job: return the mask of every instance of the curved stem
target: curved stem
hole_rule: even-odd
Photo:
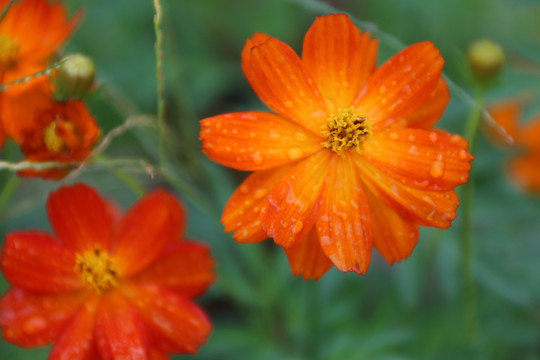
[[[165,153],[165,138],[166,134],[165,127],[165,111],[164,88],[163,60],[162,39],[163,38],[161,26],[162,22],[162,9],[160,0],[154,0],[155,15],[154,18],[154,29],[156,37],[155,49],[156,65],[157,96],[157,116],[159,132],[159,149],[160,163],[163,165]]]

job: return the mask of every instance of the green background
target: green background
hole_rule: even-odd
[[[128,174],[147,190],[161,185],[178,193],[188,208],[188,236],[209,244],[217,261],[217,282],[198,302],[210,313],[215,331],[193,359],[528,359],[540,359],[540,197],[526,194],[507,178],[505,164],[519,149],[496,146],[481,133],[475,151],[473,221],[474,257],[472,267],[476,297],[476,335],[471,339],[464,323],[460,243],[461,211],[449,230],[422,229],[419,242],[411,258],[391,267],[376,253],[366,276],[342,273],[333,269],[318,282],[302,280],[291,275],[283,250],[269,240],[259,245],[236,244],[218,221],[225,202],[246,174],[220,167],[201,154],[198,134],[200,118],[230,111],[264,109],[242,74],[239,56],[245,40],[255,32],[263,32],[283,40],[300,52],[303,36],[317,15],[346,11],[364,29],[381,38],[380,63],[405,46],[421,40],[432,40],[446,58],[445,73],[452,82],[452,100],[438,127],[461,133],[469,113],[474,92],[466,61],[466,49],[472,41],[485,36],[504,46],[508,66],[486,96],[489,102],[526,92],[533,100],[526,109],[522,123],[526,123],[540,108],[540,0],[358,0],[321,2],[310,0],[162,0],[166,115],[170,143],[162,167],[156,167],[153,179],[133,158],[157,165],[159,157],[156,131],[151,127],[136,128],[114,139],[99,160],[87,166],[77,178],[68,180],[89,183],[127,209],[138,197],[122,180]],[[155,39],[152,1],[68,0],[70,14],[83,7],[84,19],[62,53],[81,52],[93,58],[97,66],[98,87],[86,100],[104,133],[121,124],[128,115],[156,113]],[[49,191],[64,183],[34,180],[11,181],[12,173],[0,172],[0,234],[23,229],[49,229],[44,205]],[[0,341],[0,359],[45,359],[49,348],[25,350]],[[1,157],[17,160],[19,155],[12,143],[7,145]],[[8,183],[18,185],[11,194],[5,190]],[[0,291],[9,286],[2,280]]]

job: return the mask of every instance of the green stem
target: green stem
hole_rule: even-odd
[[[320,358],[319,350],[320,336],[320,306],[319,281],[311,280],[305,282],[307,286],[307,295],[306,318],[307,334],[306,338],[305,351],[306,359],[316,360]]]
[[[120,167],[112,167],[112,173],[119,179],[127,185],[138,197],[142,197],[146,192],[145,188],[141,186],[137,180],[128,172],[124,170]],[[107,162],[108,158],[102,154],[98,154],[100,155],[96,155],[95,159],[97,163],[102,162]]]
[[[13,174],[5,184],[0,192],[0,213],[2,213],[4,209],[15,192],[19,185],[21,181],[19,177],[15,174]]]
[[[166,138],[165,123],[165,111],[164,88],[163,57],[162,42],[163,38],[161,26],[162,24],[162,9],[160,0],[154,0],[155,15],[154,18],[154,29],[156,37],[155,49],[156,65],[157,96],[157,117],[159,132],[159,145],[160,163],[163,164],[165,156],[165,142]]]
[[[462,298],[462,308],[463,314],[464,334],[466,341],[470,344],[475,344],[478,334],[478,328],[477,299],[472,266],[474,256],[473,237],[473,211],[474,189],[474,171],[471,169],[469,182],[464,186],[462,196],[462,225],[461,244]],[[484,99],[484,95],[482,90],[478,88],[475,104],[471,110],[465,129],[465,137],[469,143],[469,151],[473,153],[476,142],[479,126],[482,115],[482,111]]]

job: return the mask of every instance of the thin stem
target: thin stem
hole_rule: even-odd
[[[13,174],[5,184],[0,192],[0,212],[1,214],[8,203],[10,198],[12,197],[19,185],[21,181],[19,177],[15,174]]]
[[[464,332],[466,341],[470,344],[475,344],[478,333],[478,328],[477,299],[472,266],[474,256],[473,237],[473,218],[474,182],[474,171],[471,170],[469,182],[464,186],[462,197],[462,225],[461,244],[462,297]],[[465,129],[465,137],[469,143],[469,151],[473,153],[476,142],[480,121],[482,117],[483,104],[484,100],[483,92],[480,88],[477,92],[476,101],[471,110]]]
[[[320,319],[319,312],[321,311],[320,306],[319,281],[311,280],[306,281],[307,289],[306,324],[307,326],[307,332],[305,348],[305,358],[315,360],[320,358],[319,350],[320,336]]]
[[[60,60],[60,61],[53,63],[43,70],[37,72],[26,76],[22,78],[11,81],[7,83],[3,84],[0,83],[0,92],[2,92],[9,88],[11,86],[17,85],[23,83],[28,82],[33,79],[41,76],[50,74],[54,68],[59,68],[65,60]]]
[[[157,96],[157,117],[159,132],[159,145],[160,163],[163,164],[165,155],[165,138],[166,134],[165,127],[165,110],[164,87],[163,60],[162,42],[163,38],[161,26],[162,24],[162,9],[160,0],[154,0],[155,15],[154,18],[154,29],[156,37],[155,49],[156,65]]]
[[[14,4],[15,0],[10,0],[7,5],[5,5],[1,13],[0,14],[0,21],[3,20],[9,10],[13,4]]]

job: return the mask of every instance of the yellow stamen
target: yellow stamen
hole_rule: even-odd
[[[105,291],[118,286],[118,274],[114,260],[111,256],[105,252],[101,251],[99,247],[95,247],[94,249],[76,255],[76,265],[74,270],[78,273],[84,283],[95,290],[97,293],[101,293]]]
[[[19,53],[19,44],[14,40],[10,37],[6,35],[0,34],[0,72],[8,69],[15,65],[17,61]]]
[[[328,128],[323,131],[323,135],[326,137],[326,141],[322,143],[324,147],[333,151],[342,156],[344,151],[351,150],[361,153],[363,142],[367,140],[371,134],[370,125],[365,116],[355,113],[353,108],[346,109],[339,109],[337,114],[332,114],[328,119]]]
[[[57,134],[57,123],[58,122],[54,121],[45,128],[43,133],[45,146],[46,146],[48,150],[52,152],[57,154],[62,152],[66,150],[67,146],[63,138]],[[75,127],[70,123],[64,120],[63,124],[67,129],[73,131]]]

